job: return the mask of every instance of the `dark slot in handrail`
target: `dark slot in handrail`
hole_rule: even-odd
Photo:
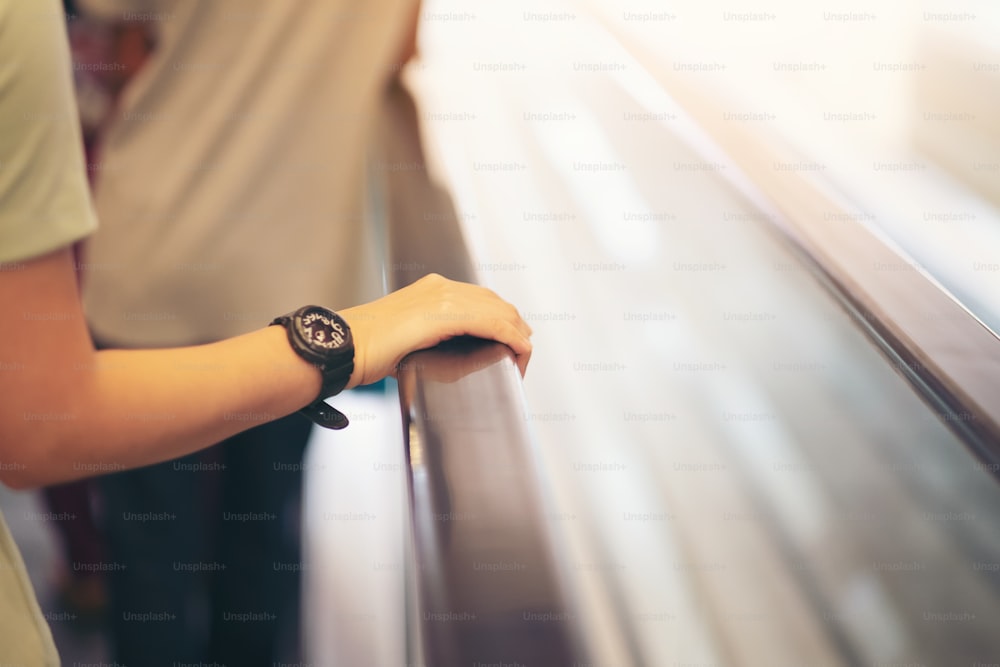
[[[506,664],[569,665],[581,659],[550,542],[533,450],[527,427],[521,379],[510,350],[503,344],[463,337],[408,356],[400,366],[398,378],[407,452],[420,630],[423,655],[409,662],[437,666],[501,663]],[[378,191],[374,198],[388,241],[388,288],[400,288],[432,271],[454,279],[476,282],[450,197],[428,180],[414,102],[406,90],[396,86],[389,94],[380,132],[383,141],[369,180]]]

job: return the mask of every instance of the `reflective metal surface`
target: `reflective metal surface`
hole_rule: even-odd
[[[973,457],[949,424],[914,391],[907,363],[935,372],[963,367],[990,381],[989,366],[978,368],[962,334],[920,338],[920,318],[941,312],[903,288],[909,278],[881,280],[868,262],[892,260],[856,252],[846,237],[810,239],[821,260],[857,272],[857,283],[836,285],[775,224],[829,213],[835,225],[851,219],[775,173],[769,196],[729,175],[735,163],[633,53],[574,2],[555,2],[547,15],[526,1],[475,6],[442,0],[428,5],[427,40],[422,62],[407,75],[419,105],[408,139],[386,132],[386,142],[405,149],[422,144],[430,155],[381,161],[383,205],[409,215],[415,238],[395,237],[395,271],[426,271],[409,244],[450,257],[421,230],[443,222],[450,238],[465,238],[472,256],[444,272],[455,277],[474,276],[518,305],[535,330],[535,356],[523,385],[528,405],[514,410],[538,451],[496,443],[500,454],[475,455],[463,446],[479,437],[464,413],[507,385],[461,369],[443,374],[415,356],[401,378],[411,459],[406,467],[417,569],[415,598],[388,600],[408,610],[410,630],[445,659],[455,659],[467,630],[489,649],[485,664],[505,659],[490,641],[448,614],[479,603],[502,625],[512,612],[487,568],[473,569],[491,535],[485,526],[438,519],[491,511],[502,536],[518,526],[530,527],[526,560],[554,552],[557,578],[541,592],[562,591],[568,618],[548,640],[587,647],[583,659],[556,651],[531,664],[658,665],[990,665],[1000,651],[1000,490],[991,465]],[[930,356],[887,358],[866,330],[875,314],[904,324],[890,334]],[[445,183],[456,206],[441,209],[440,186],[422,199],[416,182]],[[871,300],[852,306],[830,295],[863,287]],[[512,372],[512,364],[483,353],[482,370]],[[527,484],[502,494],[490,483],[494,464],[500,479]],[[517,513],[540,497],[541,519],[518,520]],[[536,462],[538,472],[522,480],[504,471]],[[424,652],[412,641],[407,662],[424,663]],[[468,478],[478,468],[482,493]],[[473,587],[499,602],[471,597]]]
[[[804,157],[778,139],[748,126],[725,121],[726,100],[713,97],[670,67],[670,60],[658,43],[645,42],[623,28],[621,22],[609,19],[613,31],[687,113],[698,119],[708,148],[720,147],[731,170],[724,176],[762,208],[761,220],[771,222],[794,246],[808,266],[823,280],[900,373],[983,462],[1000,476],[1000,338],[906,256],[851,212],[864,208],[838,192],[837,184],[820,172],[773,168],[777,165],[802,165]]]
[[[466,337],[406,357],[398,372],[409,478],[413,538],[416,561],[415,588],[421,644],[419,661],[428,665],[513,664],[568,665],[582,656],[572,637],[572,615],[561,589],[546,523],[534,451],[527,425],[521,379],[509,347]],[[408,92],[396,87],[390,94],[383,135],[384,161],[374,160],[373,180],[381,183],[381,208],[389,241],[388,276],[390,289],[396,289],[432,271],[471,283],[476,280],[449,196],[430,182],[420,144],[416,112]]]
[[[411,356],[401,374],[400,391],[409,456],[414,534],[420,585],[420,616],[428,664],[453,665],[499,662],[522,664],[567,665],[573,660],[569,631],[571,615],[560,594],[547,541],[535,462],[530,451],[519,378],[508,350],[498,344],[463,340]]]
[[[553,4],[555,20],[531,22],[528,3],[476,8],[474,21],[433,24],[424,66],[411,74],[429,131],[482,277],[525,311],[535,330],[535,357],[525,382],[531,428],[542,452],[542,479],[555,501],[548,529],[567,556],[565,570],[594,663],[612,665],[907,665],[988,664],[1000,650],[994,631],[1000,621],[1000,491],[988,464],[977,461],[880,352],[773,226],[777,207],[727,178],[733,164],[698,124],[645,67],[575,3]],[[840,245],[820,248],[846,264],[867,260]],[[899,294],[896,313],[922,313],[908,292]],[[973,360],[960,336],[951,341],[953,359]],[[463,12],[460,3],[437,3],[439,11]],[[495,36],[518,30],[516,46]],[[879,298],[889,301],[891,280]]]

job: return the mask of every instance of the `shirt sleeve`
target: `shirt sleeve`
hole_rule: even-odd
[[[75,102],[64,12],[58,0],[0,0],[0,262],[7,263],[34,258],[71,244],[93,232],[97,223],[92,204],[86,174],[79,120]]]

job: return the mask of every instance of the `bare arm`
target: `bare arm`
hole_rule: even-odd
[[[215,344],[166,350],[95,351],[89,337],[76,289],[71,251],[66,248],[0,272],[0,481],[18,489],[164,461],[200,449],[245,429],[294,412],[315,398],[320,388],[320,374],[293,352],[281,327],[269,327]],[[354,332],[357,365],[348,387],[371,383],[392,372],[405,354],[464,333],[506,342],[516,353],[523,372],[530,354],[529,329],[512,306],[487,290],[431,276],[373,303],[340,311]]]
[[[415,2],[407,21],[406,28],[399,46],[399,53],[397,57],[397,61],[401,66],[418,55],[417,45],[418,41],[418,33],[422,4],[422,0]]]
[[[289,414],[314,398],[320,387],[319,374],[290,349],[283,329],[271,327],[218,344],[158,351],[95,351],[90,340],[76,290],[71,253],[63,249],[0,274],[0,347],[6,369],[0,376],[0,459],[4,461],[2,481],[16,487],[56,482],[98,472],[135,467],[179,456],[213,443],[263,421]],[[253,424],[238,416],[240,412],[261,415]]]

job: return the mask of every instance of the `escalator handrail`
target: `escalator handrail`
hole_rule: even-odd
[[[454,665],[501,662],[511,664],[573,664],[580,656],[552,550],[534,451],[528,429],[521,378],[508,347],[494,342],[463,338],[409,355],[400,366],[398,376],[408,470],[420,659],[415,664]],[[477,282],[450,197],[428,179],[414,103],[406,89],[396,85],[390,92],[383,121],[382,146],[369,172],[370,203],[387,239],[387,280],[389,290],[398,289],[432,271],[465,282]]]
[[[1000,337],[960,303],[917,264],[851,211],[865,209],[846,199],[831,180],[813,171],[777,170],[773,165],[808,162],[796,149],[752,126],[725,121],[726,102],[672,69],[668,54],[630,37],[618,23],[603,16],[604,25],[634,59],[636,66],[646,70],[705,134],[694,142],[717,160],[721,151],[734,168],[720,172],[766,213],[762,217],[788,241],[800,260],[829,290],[895,368],[949,428],[970,448],[982,467],[1000,478]],[[839,224],[825,223],[832,218]]]

